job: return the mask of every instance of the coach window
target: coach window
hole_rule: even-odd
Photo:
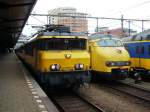
[[[142,46],[141,49],[141,54],[144,54],[144,46]]]
[[[139,54],[140,51],[138,50],[140,50],[138,45],[137,47],[136,45],[136,54]]]
[[[148,52],[150,56],[150,44],[148,47]]]

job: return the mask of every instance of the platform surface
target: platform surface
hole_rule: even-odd
[[[38,108],[37,101],[36,103],[31,92],[27,84],[21,67],[21,63],[18,59],[14,53],[12,53],[10,54],[0,55],[0,112],[40,112],[42,111]]]

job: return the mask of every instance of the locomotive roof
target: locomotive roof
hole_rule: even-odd
[[[74,33],[76,32],[72,33],[66,33],[52,32],[43,32],[37,36],[38,39],[43,38],[87,38],[87,36],[85,34],[81,33]]]
[[[43,30],[39,31],[32,36],[31,41],[38,39],[45,38],[87,38],[87,36],[85,32],[70,32],[70,27],[62,25],[45,25],[45,28]]]
[[[63,33],[57,32],[43,32],[38,35],[39,36],[86,36],[85,33],[81,33],[79,32],[80,33],[76,32],[67,32],[69,33],[65,32]]]

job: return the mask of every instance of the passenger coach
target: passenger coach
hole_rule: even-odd
[[[140,34],[132,36],[133,37],[128,37],[123,39],[124,44],[130,55],[131,59],[131,75],[135,75],[135,73],[139,73],[142,76],[150,76],[150,34],[148,34],[140,33]]]

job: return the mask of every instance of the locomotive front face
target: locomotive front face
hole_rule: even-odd
[[[35,76],[37,77],[38,81],[42,83],[43,84],[49,85],[53,87],[65,86],[67,87],[72,86],[70,87],[75,86],[79,87],[78,85],[85,83],[88,83],[90,80],[90,75],[89,71],[90,65],[90,55],[87,49],[87,37],[84,35],[80,33],[73,33],[65,29],[60,30],[62,26],[56,25],[58,26],[51,27],[51,25],[45,30],[43,30],[36,35],[35,34],[36,37],[27,44],[25,46],[25,50],[26,50],[25,54],[22,54],[26,63],[36,72]]]
[[[128,53],[125,49],[120,41],[115,39],[101,39],[97,41],[95,41],[93,45],[91,43],[91,48],[92,70],[101,73],[106,75],[104,76],[108,76],[108,73],[110,76],[115,73],[115,75],[120,74],[120,73],[124,75],[124,74],[128,75],[127,74],[130,64],[130,58]]]
[[[75,37],[76,38],[71,38],[67,37],[69,38],[49,38],[41,40],[42,43],[44,43],[38,51],[38,61],[37,68],[40,73],[43,73],[44,77],[47,77],[45,78],[50,84],[51,85],[60,85],[71,84],[69,85],[76,84],[80,84],[91,81],[90,80],[89,68],[90,66],[90,55],[88,51],[87,50],[87,39],[83,38],[79,38]]]
[[[44,46],[39,50],[39,57],[38,57],[39,62],[38,67],[40,71],[45,72],[52,72],[56,71],[60,72],[73,71],[80,71],[78,70],[84,71],[89,69],[90,63],[90,56],[88,52],[87,51],[87,40],[83,38],[52,38],[48,39],[43,39]]]
[[[81,70],[82,71],[89,70],[90,63],[90,59],[89,59],[90,57],[88,52],[86,51],[47,51],[45,52],[39,52],[40,58],[40,62],[39,67],[40,71],[45,72],[62,72],[73,71],[77,71]]]
[[[105,72],[111,72],[112,69],[119,68],[126,68],[128,69],[130,65],[130,59],[128,54],[126,50],[122,47],[116,47],[118,48],[113,47],[109,47],[105,48],[107,47],[103,48],[105,47],[101,47],[99,48],[95,48],[95,52],[98,52],[97,53],[97,54],[95,53],[95,56],[97,58],[97,62],[93,62],[95,63],[99,63],[100,64],[96,64],[95,67],[96,68]],[[120,52],[118,54],[118,50],[119,48]]]

